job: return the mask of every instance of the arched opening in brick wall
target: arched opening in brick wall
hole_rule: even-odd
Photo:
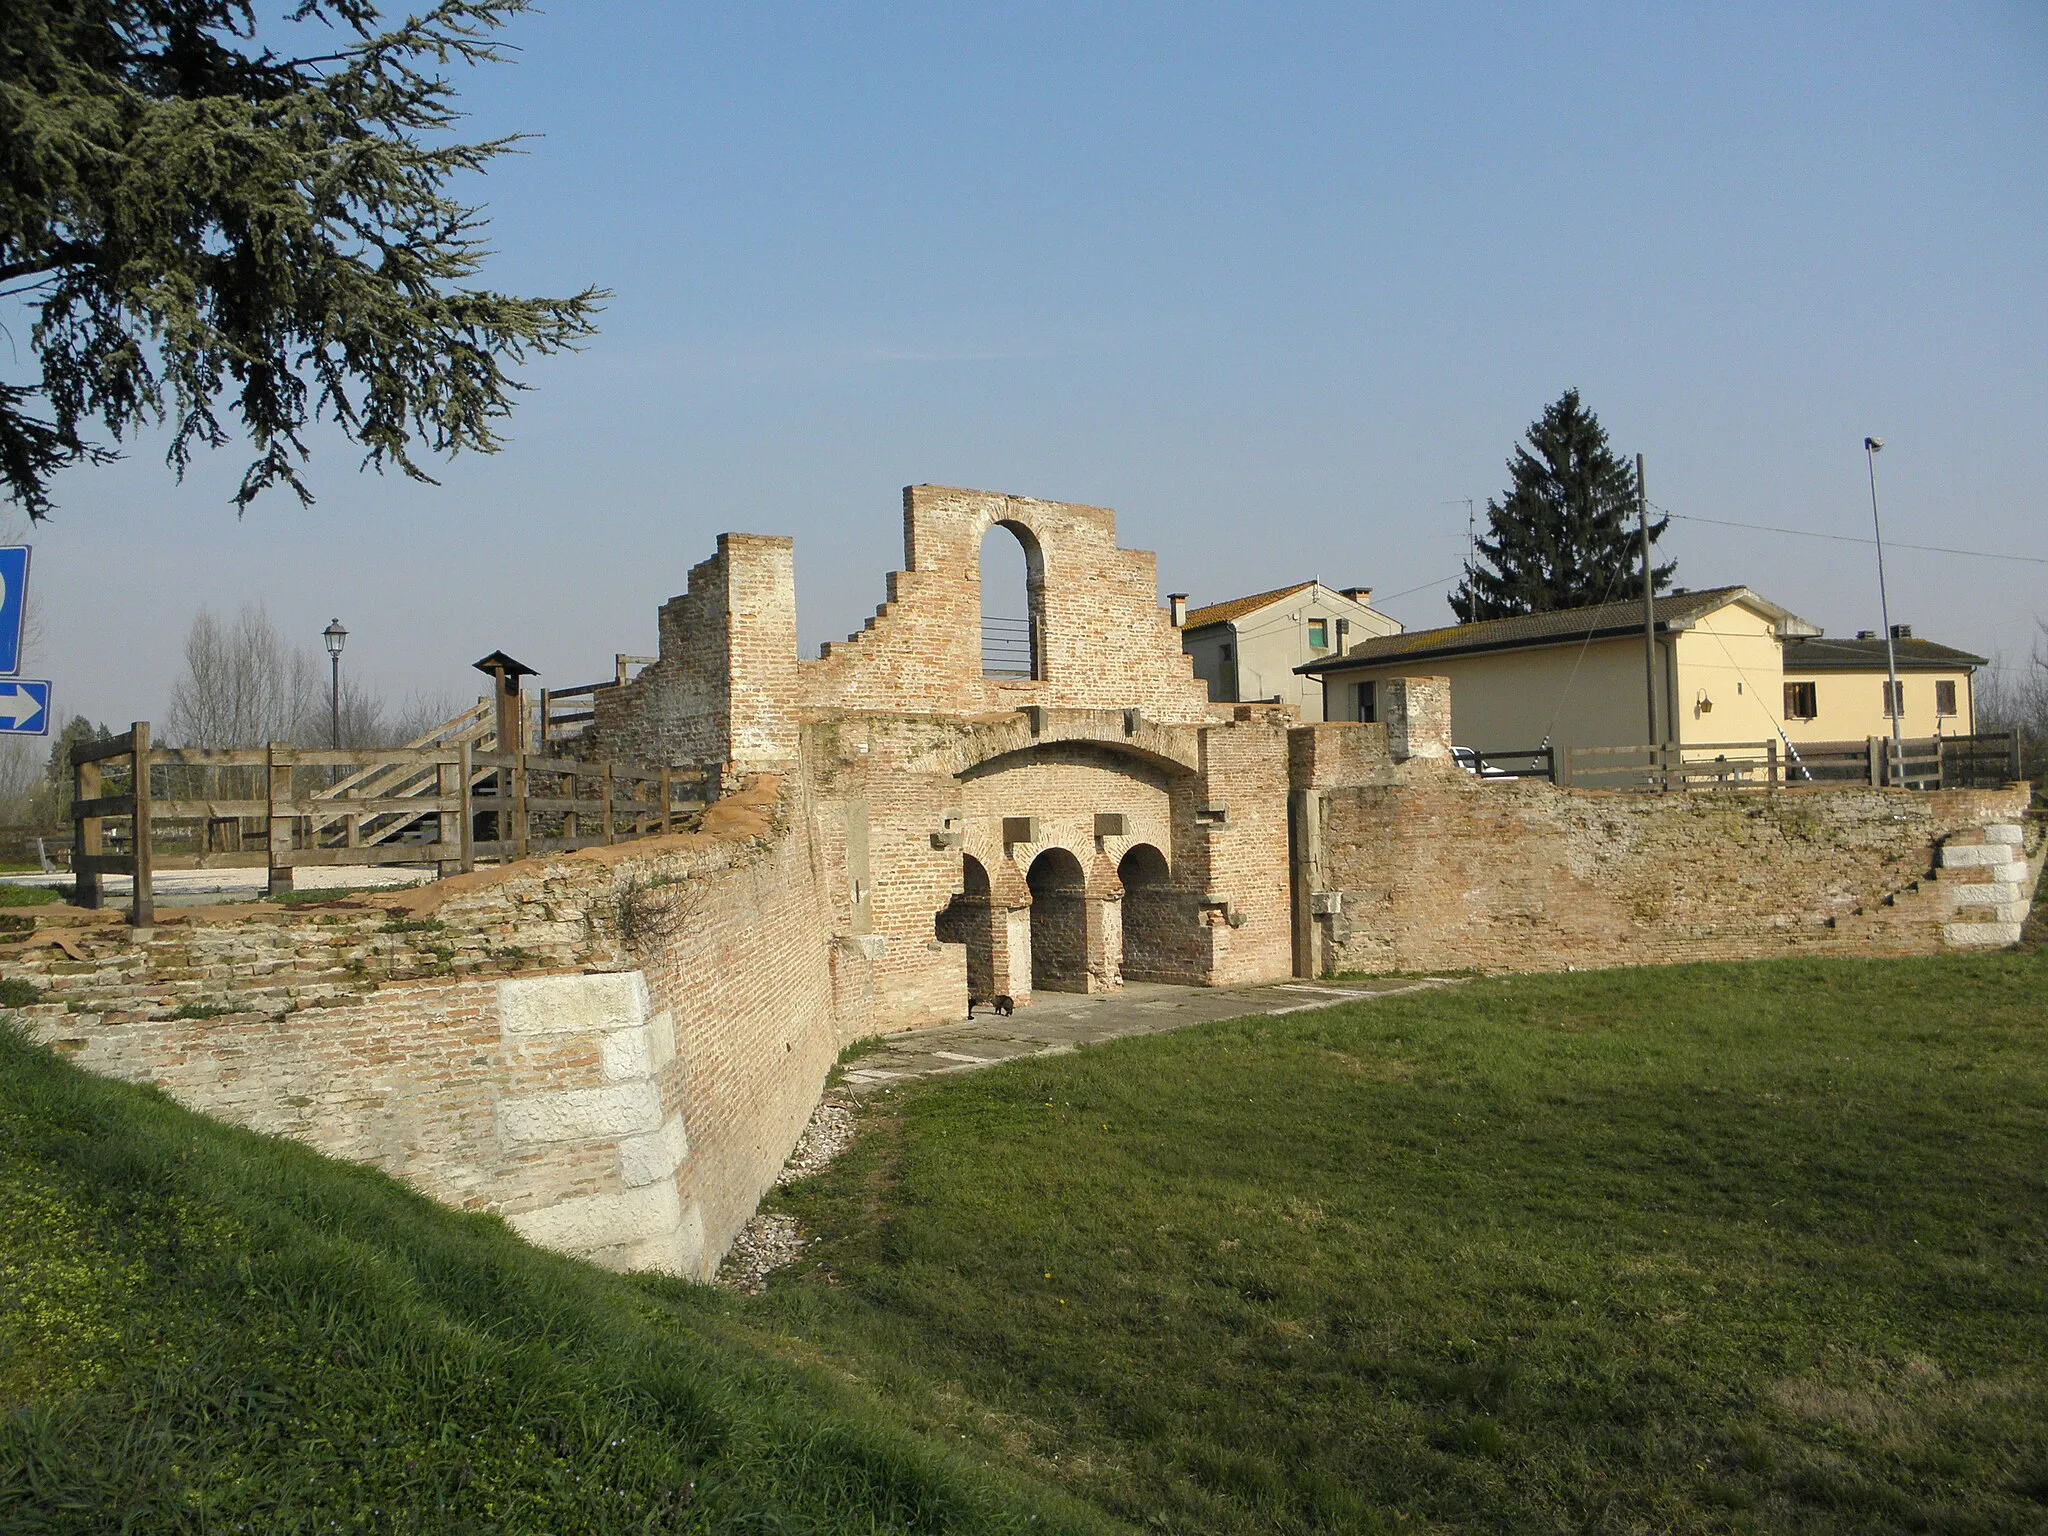
[[[994,523],[983,537],[979,556],[982,673],[989,678],[1042,679],[1042,645],[1044,577],[1042,552],[1033,532],[1017,522]]]
[[[1124,890],[1122,912],[1122,974],[1128,981],[1176,982],[1189,980],[1188,935],[1182,931],[1186,920],[1168,884],[1170,877],[1167,860],[1155,846],[1139,843],[1128,850],[1118,864],[1117,873]]]
[[[1002,990],[995,982],[995,949],[990,880],[983,864],[972,855],[963,855],[962,889],[935,918],[935,936],[942,942],[965,945],[969,998],[977,1002],[991,1002]]]
[[[1079,860],[1071,852],[1058,847],[1046,849],[1034,859],[1026,875],[1030,894],[1031,981],[1034,991],[1086,992],[1088,975],[1085,876]]]

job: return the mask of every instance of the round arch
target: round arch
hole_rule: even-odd
[[[1085,871],[1079,859],[1065,847],[1048,847],[1035,856],[1025,878],[1030,894],[1031,979],[1033,991],[1086,992],[1088,977]]]
[[[1043,549],[1034,531],[1020,521],[992,517],[983,529],[977,549],[977,568],[980,602],[982,676],[988,679],[1044,679],[1044,641],[1045,575]],[[1016,592],[1012,580],[993,585],[990,541],[1000,528],[1009,534],[1021,549],[1023,569],[1022,593]]]
[[[1116,871],[1123,888],[1122,937],[1122,973],[1127,980],[1173,982],[1189,980],[1195,968],[1188,952],[1193,935],[1186,930],[1181,903],[1170,885],[1171,871],[1165,855],[1151,843],[1135,843],[1123,854]]]

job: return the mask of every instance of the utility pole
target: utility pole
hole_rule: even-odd
[[[1657,687],[1653,595],[1653,574],[1643,455],[1636,455],[1638,508],[1643,569],[1642,577],[1647,721],[1650,745],[1661,745],[1657,729]]]
[[[1468,584],[1476,567],[1476,499],[1467,497],[1464,501],[1468,509],[1468,557],[1466,566]]]
[[[1882,438],[1871,436],[1864,440],[1870,483],[1879,580],[1881,613],[1888,659],[1887,712],[1890,718],[1892,739],[1896,747],[1901,739],[1901,718],[1903,705],[1896,668],[1895,641],[1889,617],[1874,465],[1875,456],[1884,446]]]

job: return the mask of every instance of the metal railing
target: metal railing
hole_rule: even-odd
[[[1030,679],[1036,675],[1036,648],[1031,620],[984,616],[981,622],[982,673],[986,677]]]

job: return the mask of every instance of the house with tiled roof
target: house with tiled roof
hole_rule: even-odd
[[[1548,744],[1558,749],[1637,745],[1652,740],[1680,745],[1766,741],[1778,738],[1784,700],[1783,649],[1792,642],[1819,638],[1822,630],[1743,585],[1660,595],[1653,604],[1655,675],[1646,664],[1643,605],[1640,600],[1525,615],[1372,638],[1301,665],[1303,674],[1321,679],[1330,719],[1375,719],[1387,679],[1429,673],[1450,677],[1454,739],[1484,753],[1513,753]],[[1655,735],[1648,714],[1655,695]]]
[[[1863,631],[1853,639],[1810,637],[1788,642],[1783,651],[1786,732],[1798,744],[1859,740],[1890,733],[1892,711],[1900,713],[1900,735],[1909,738],[1974,734],[1974,672],[1987,658],[1913,635],[1911,625],[1894,625],[1891,646],[1878,631]]]
[[[1332,589],[1314,580],[1187,609],[1185,593],[1170,597],[1171,612],[1197,676],[1205,682],[1213,702],[1280,702],[1298,707],[1305,721],[1324,719],[1321,682],[1296,670],[1304,663],[1336,653],[1360,638],[1399,634],[1400,622],[1370,606],[1371,588]]]

